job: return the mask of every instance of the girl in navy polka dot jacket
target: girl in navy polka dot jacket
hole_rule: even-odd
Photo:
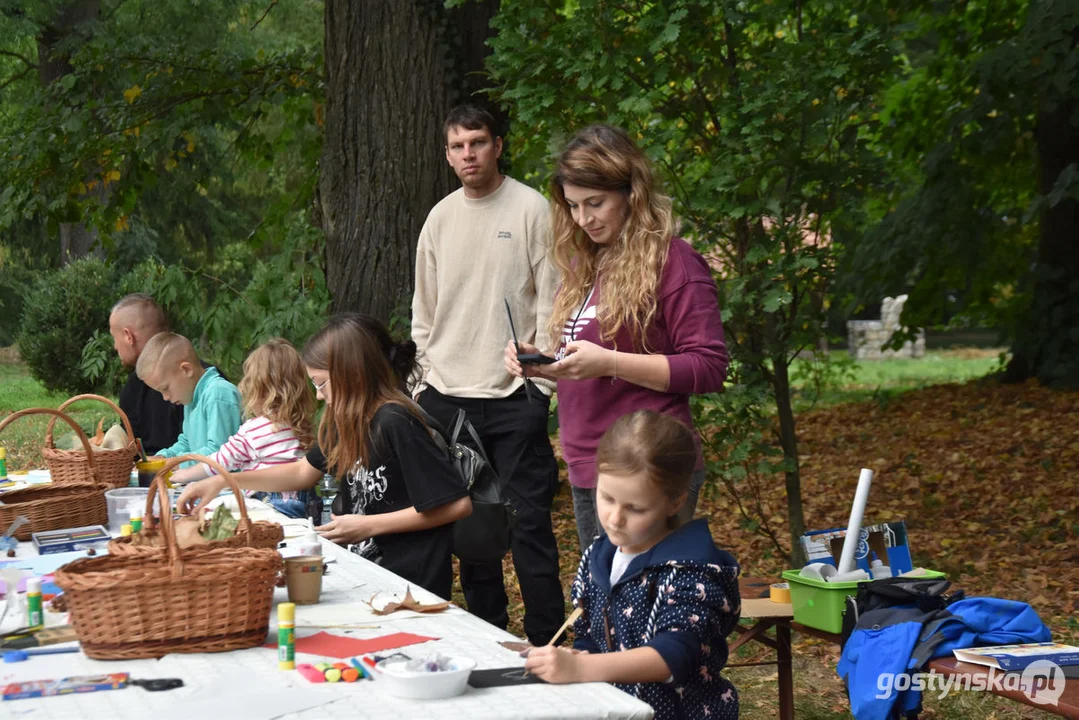
[[[728,653],[726,639],[737,623],[740,610],[737,560],[714,544],[706,520],[696,520],[678,528],[676,514],[686,497],[697,456],[692,434],[679,420],[651,411],[640,411],[621,417],[604,435],[597,452],[597,512],[606,535],[595,541],[582,558],[572,590],[573,604],[584,612],[574,625],[576,639],[572,650],[552,647],[532,648],[525,667],[548,682],[608,682],[652,705],[657,719],[738,718],[738,695],[732,683],[721,675]]]

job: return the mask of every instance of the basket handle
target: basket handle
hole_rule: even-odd
[[[58,410],[63,411],[69,406],[78,401],[85,400],[95,400],[105,404],[111,408],[120,418],[123,426],[127,432],[129,440],[128,445],[133,451],[135,448],[135,439],[133,428],[127,415],[116,403],[105,397],[94,394],[80,394],[67,400],[59,406]],[[47,428],[45,441],[47,447],[53,447],[53,432],[56,419],[54,417],[50,422]]]
[[[164,487],[164,477],[183,462],[194,461],[203,463],[213,468],[224,478],[238,500],[238,504],[241,516],[240,524],[246,529],[246,544],[250,547],[254,533],[253,524],[248,515],[243,493],[232,475],[221,465],[212,459],[201,455],[189,454],[167,459],[164,467],[155,476],[155,481],[151,486],[147,496],[146,512],[144,516],[144,522],[153,522],[153,502],[155,497],[160,495],[159,505],[162,509],[162,532],[167,534],[164,518],[169,515],[169,525],[171,529],[171,507],[164,507],[169,505],[167,487]],[[157,481],[160,477],[163,487],[159,488]]]
[[[184,565],[179,546],[175,536],[173,521],[165,477],[171,468],[167,466],[156,474],[150,488],[149,496],[157,495],[160,499],[161,521],[162,534],[165,539],[169,565],[171,570],[173,579],[178,579],[184,575]],[[153,512],[148,512],[148,517],[153,518]]]
[[[40,408],[30,408],[15,412],[6,417],[0,424],[0,433],[15,420],[22,417],[40,414],[47,414],[53,416],[50,422],[46,441],[47,445],[51,445],[51,433],[53,425],[58,418],[63,420],[72,427],[82,444],[86,454],[86,460],[92,477],[97,478],[93,465],[93,453],[87,436],[80,426],[72,420],[69,416],[58,409]]]

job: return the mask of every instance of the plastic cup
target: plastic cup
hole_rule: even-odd
[[[300,556],[285,559],[285,573],[289,601],[299,605],[316,604],[319,600],[321,589],[324,566],[322,557],[317,556]]]
[[[141,461],[136,463],[136,468],[138,472],[138,478],[139,486],[146,488],[150,487],[154,477],[160,470],[164,468],[166,460],[162,459]]]

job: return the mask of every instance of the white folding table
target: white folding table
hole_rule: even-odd
[[[184,688],[153,693],[137,687],[66,696],[0,702],[0,717],[16,720],[241,720],[359,718],[394,720],[425,718],[476,720],[484,718],[571,718],[643,720],[653,717],[651,707],[608,684],[547,685],[535,684],[479,690],[469,687],[463,696],[444,700],[420,701],[399,699],[388,694],[378,681],[312,684],[295,671],[278,671],[276,649],[259,648],[216,654],[172,654],[158,660],[93,661],[80,652],[32,657],[23,663],[0,664],[0,686],[12,682],[127,671],[135,679],[177,677],[185,682]],[[357,638],[374,638],[402,631],[438,639],[399,649],[414,658],[436,653],[473,658],[479,669],[524,665],[520,656],[497,643],[516,639],[455,606],[441,613],[421,616],[411,613],[373,616],[364,602],[377,595],[382,602],[389,595],[402,598],[407,584],[402,578],[333,544],[323,541],[323,552],[329,563],[320,604],[297,608],[297,639],[321,631]],[[424,603],[440,600],[430,593],[412,586],[413,597]],[[335,662],[333,658],[297,653],[297,662]],[[25,618],[7,617],[0,630],[10,630],[24,623]],[[24,558],[36,554],[30,543],[22,543],[17,554]],[[288,601],[285,588],[275,590],[275,603]],[[276,642],[275,617],[266,642]],[[63,616],[49,615],[50,625],[63,623]],[[333,627],[303,627],[314,624]]]

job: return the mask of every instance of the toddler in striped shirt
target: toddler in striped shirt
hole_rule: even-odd
[[[254,350],[244,362],[243,377],[238,386],[242,399],[244,421],[236,434],[230,437],[211,458],[230,471],[244,472],[292,462],[303,457],[313,442],[313,421],[315,402],[301,356],[287,340],[273,339]],[[269,493],[268,502],[287,517],[306,517],[307,491]],[[202,479],[216,473],[208,466],[201,463],[172,474],[173,483],[187,483]]]

